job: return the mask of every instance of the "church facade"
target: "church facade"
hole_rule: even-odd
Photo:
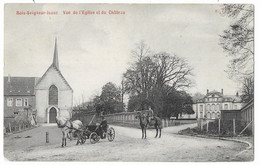
[[[17,111],[21,112],[26,109],[30,108],[36,112],[36,119],[38,123],[55,123],[56,116],[63,116],[69,119],[71,118],[72,109],[73,103],[73,91],[69,84],[63,76],[59,68],[58,51],[57,45],[57,41],[55,38],[55,43],[53,59],[52,63],[42,77],[29,78],[34,80],[34,82],[30,84],[23,83],[25,82],[23,81],[29,79],[26,77],[5,77],[6,81],[4,85],[5,90],[4,97],[4,104],[7,104],[4,107],[5,114],[5,118],[15,117]],[[27,88],[29,92],[30,96],[25,96],[17,91],[25,91]],[[16,103],[18,101],[22,102],[21,105]],[[12,80],[16,80],[15,84]],[[16,94],[19,93],[19,95]]]

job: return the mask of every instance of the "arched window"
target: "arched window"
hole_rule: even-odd
[[[58,105],[58,89],[55,85],[51,85],[49,89],[49,105]]]
[[[215,111],[218,111],[219,109],[219,105],[218,103],[215,107]]]
[[[213,103],[211,106],[211,110],[214,111],[215,107],[215,105]]]
[[[215,119],[216,117],[214,111],[211,115],[211,119]]]
[[[211,117],[210,113],[208,111],[207,115],[207,119],[210,119]]]

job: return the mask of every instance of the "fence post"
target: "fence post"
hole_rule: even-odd
[[[203,128],[203,119],[201,117],[200,125],[201,123],[200,127],[201,126],[200,128],[202,132]]]
[[[9,126],[10,134],[12,132],[11,127],[11,123],[9,121]]]
[[[206,128],[207,133],[208,132],[209,126],[209,121],[207,119],[206,125],[207,123]]]
[[[221,123],[220,120],[221,120],[219,117],[218,124],[218,132],[220,136],[220,132],[221,128],[220,126],[222,126],[219,124]]]
[[[46,143],[49,143],[49,134],[50,133],[46,132]]]
[[[235,123],[235,118],[233,118],[233,134],[235,137],[236,134],[235,125],[236,121]]]
[[[162,119],[162,125],[163,129],[165,127],[164,123],[165,125],[164,119]]]

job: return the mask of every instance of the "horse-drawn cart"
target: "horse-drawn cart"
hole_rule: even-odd
[[[114,140],[115,136],[115,131],[113,127],[108,127],[107,131],[106,131],[101,127],[102,126],[98,124],[96,125],[89,125],[83,130],[81,130],[80,135],[81,136],[80,140],[81,142],[79,143],[84,144],[88,138],[90,141],[93,145],[101,139],[108,139],[108,141],[112,142]],[[75,135],[73,136],[79,136],[75,131]]]

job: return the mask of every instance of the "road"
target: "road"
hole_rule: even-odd
[[[166,128],[162,129],[162,138],[154,138],[155,134],[155,130],[148,130],[147,133],[148,139],[141,139],[141,130],[139,129],[113,126],[116,132],[116,139],[112,142],[108,142],[108,140],[104,139],[95,144],[91,144],[88,140],[84,145],[77,145],[75,140],[71,141],[67,140],[67,147],[61,149],[61,130],[55,125],[46,125],[23,132],[10,135],[4,138],[4,157],[11,161],[232,161],[235,155],[243,150],[247,147],[245,144],[215,139],[210,139],[179,135],[175,134],[180,130],[189,127],[193,127],[195,124],[185,125]],[[49,132],[49,143],[46,144],[45,136],[47,131]]]

